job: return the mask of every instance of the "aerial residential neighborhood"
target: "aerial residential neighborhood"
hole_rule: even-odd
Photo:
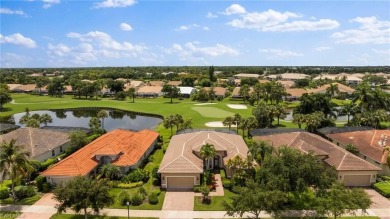
[[[390,1],[355,1],[165,1],[107,0],[78,1],[59,0],[1,1],[0,10],[0,218],[25,219],[128,219],[261,218],[390,219],[390,34]]]

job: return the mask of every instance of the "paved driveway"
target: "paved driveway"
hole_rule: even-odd
[[[373,189],[365,189],[365,190],[370,197],[371,195],[372,205],[369,207],[372,209],[390,209],[390,200],[384,197],[376,191]]]
[[[194,206],[194,192],[182,191],[167,191],[165,197],[163,205],[162,210],[166,210],[185,211],[192,211]]]
[[[54,207],[57,203],[53,198],[53,194],[51,193],[47,193],[39,200],[33,205],[29,206],[30,211],[32,211],[36,209],[43,209],[42,206],[52,206]],[[18,218],[19,219],[50,219],[50,218],[53,214],[54,213],[46,212],[42,210],[42,211],[38,213],[30,212],[25,212],[21,214]]]

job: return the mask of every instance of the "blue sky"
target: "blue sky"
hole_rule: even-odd
[[[106,0],[92,1],[58,0],[1,0],[0,8],[1,28],[0,34],[1,58],[1,67],[81,67],[97,66],[216,65],[298,66],[303,65],[390,65],[390,1],[296,1],[292,0],[246,1],[166,1]]]

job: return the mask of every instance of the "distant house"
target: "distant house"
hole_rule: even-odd
[[[287,89],[292,87],[295,86],[295,82],[294,81],[284,80],[286,81],[279,80],[277,81],[275,82],[277,82],[281,84],[282,84],[283,87]]]
[[[180,91],[180,95],[183,97],[188,98],[194,93],[196,92],[196,89],[192,87],[179,87]]]
[[[14,89],[22,85],[20,84],[7,84],[7,86],[8,86],[10,91],[13,92]]]
[[[377,166],[381,168],[381,174],[390,175],[390,171],[387,162],[387,157],[390,153],[384,148],[390,146],[390,130],[377,130],[373,129],[363,130],[352,130],[348,127],[349,128],[336,128],[334,127],[325,134],[325,137],[334,143],[341,147],[345,148],[346,145],[351,144],[355,146],[359,151],[358,156]]]
[[[335,168],[337,172],[339,181],[344,183],[347,186],[369,186],[376,181],[378,172],[382,169],[355,155],[317,135],[310,133],[293,130],[291,132],[277,133],[274,134],[270,129],[265,129],[264,133],[261,128],[250,132],[254,139],[265,141],[269,142],[272,146],[277,148],[281,146],[285,146],[297,149],[303,153],[312,153],[325,163],[325,165]]]
[[[308,93],[309,93],[309,91],[305,89],[299,88],[287,88],[286,91],[287,94],[289,95],[285,97],[286,102],[287,101],[296,101],[300,99],[303,94]]]
[[[235,87],[233,90],[231,97],[234,98],[243,98],[240,94],[241,87]],[[254,90],[251,86],[249,92],[250,93],[252,93]]]
[[[309,75],[297,73],[283,73],[285,74],[273,75],[269,75],[265,77],[269,80],[274,80],[291,81],[295,81],[309,78]]]
[[[179,86],[183,83],[180,81],[170,81],[166,84],[173,86]]]
[[[167,150],[159,167],[158,173],[161,173],[161,188],[176,190],[190,190],[196,185],[200,185],[204,167],[208,169],[217,168],[225,168],[227,177],[232,177],[232,171],[226,165],[228,160],[236,156],[243,158],[247,158],[248,148],[241,136],[235,134],[231,134],[213,131],[197,131],[195,132],[186,133],[174,135],[171,139]],[[212,144],[216,151],[216,155],[205,163],[200,156],[201,147],[207,143]]]
[[[42,173],[46,178],[49,183],[57,184],[70,179],[75,176],[84,176],[96,174],[101,165],[109,163],[119,167],[121,172],[125,173],[131,169],[139,167],[143,160],[147,158],[154,148],[159,134],[156,132],[148,130],[144,130],[137,132],[117,129],[103,135],[64,159]]]
[[[223,97],[223,98],[225,97],[227,93],[227,89],[222,87],[214,87],[215,97]],[[209,87],[204,87],[205,90],[208,91],[212,88]]]
[[[353,74],[341,73],[339,74],[323,74],[318,76],[313,79],[316,80],[322,79],[339,80],[343,80],[345,79],[346,84],[355,86],[359,84],[363,81],[362,78],[365,75],[361,74]]]
[[[149,86],[159,86],[163,87],[165,84],[165,82],[161,81],[150,81],[146,84]]]
[[[338,83],[331,83],[337,85],[339,92],[351,94],[356,90],[348,86]],[[327,84],[320,87],[312,89],[310,89],[310,93],[326,93],[328,88],[330,87],[330,84]]]
[[[137,97],[146,98],[155,98],[163,95],[163,94],[162,90],[164,88],[161,86],[144,86],[140,88],[139,88],[136,94],[137,94]]]
[[[26,150],[30,152],[30,159],[38,160],[42,162],[48,159],[58,155],[64,152],[69,146],[69,138],[67,133],[47,129],[29,128],[21,128],[3,135],[2,134],[1,140],[9,143],[12,139],[16,139],[16,145],[22,145]]]
[[[133,80],[131,81],[130,82],[129,86],[134,88],[138,88],[144,85],[144,82],[142,81]]]
[[[12,91],[10,92],[21,93],[30,93],[34,91],[36,87],[36,85],[34,84],[25,84],[27,85],[22,85],[15,87],[9,91]]]
[[[261,76],[258,74],[251,74],[245,73],[242,73],[234,75],[234,78],[238,79],[247,78],[258,78]]]

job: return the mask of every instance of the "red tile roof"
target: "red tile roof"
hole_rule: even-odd
[[[159,134],[156,132],[149,130],[144,130],[136,132],[118,129],[110,132],[102,136],[85,146],[47,170],[41,174],[45,176],[69,176],[86,175],[99,165],[99,161],[94,157],[97,155],[118,155],[117,159],[113,160],[111,163],[116,166],[130,166],[137,163],[157,138]]]

